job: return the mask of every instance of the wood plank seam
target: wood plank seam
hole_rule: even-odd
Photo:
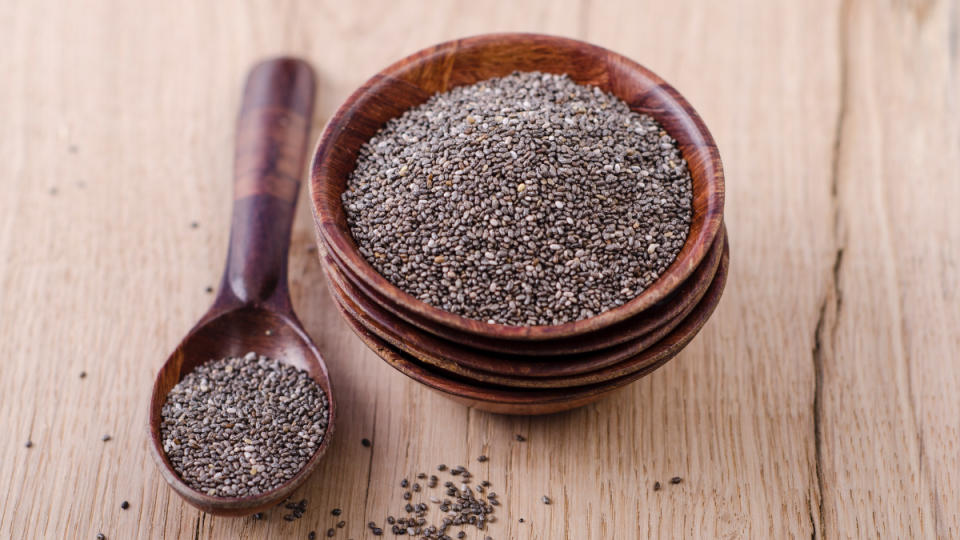
[[[849,102],[849,48],[850,0],[841,0],[838,15],[838,28],[839,86],[838,95],[839,101],[835,122],[830,175],[830,193],[832,228],[834,249],[832,265],[828,283],[821,302],[818,319],[815,326],[812,356],[814,367],[814,393],[812,407],[814,433],[817,516],[813,513],[813,500],[808,504],[812,529],[811,538],[826,538],[826,521],[824,513],[824,483],[823,462],[824,448],[822,422],[823,414],[823,394],[825,349],[828,345],[833,353],[833,340],[836,333],[842,302],[841,275],[846,238],[843,228],[843,206],[840,197],[840,168]],[[828,315],[832,321],[826,325]]]

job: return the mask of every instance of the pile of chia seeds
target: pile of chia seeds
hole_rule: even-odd
[[[277,487],[296,475],[313,455],[324,437],[329,419],[328,398],[320,387],[306,372],[284,363],[251,352],[243,357],[232,357],[200,365],[171,390],[162,409],[161,438],[164,451],[179,476],[192,488],[212,496],[231,497],[257,495]]]
[[[584,319],[619,306],[641,293],[670,265],[685,242],[692,217],[692,179],[676,143],[652,117],[631,111],[622,100],[597,88],[576,84],[568,76],[518,71],[512,75],[452,89],[388,122],[361,150],[342,198],[350,228],[363,256],[390,282],[431,305],[469,318],[510,325],[550,325]]]

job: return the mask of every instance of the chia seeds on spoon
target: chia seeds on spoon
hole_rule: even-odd
[[[233,497],[257,495],[277,487],[295,476],[313,455],[324,437],[328,422],[328,398],[320,387],[307,373],[287,364],[251,352],[243,357],[232,357],[206,363],[196,368],[171,390],[161,412],[161,438],[164,451],[178,475],[192,488],[212,496]],[[299,502],[293,515],[283,517],[294,519],[305,511],[306,500]]]
[[[692,216],[692,179],[676,143],[652,117],[631,111],[625,102],[596,88],[576,84],[566,75],[521,72],[440,93],[388,123],[361,150],[342,199],[350,229],[362,255],[389,281],[428,304],[469,318],[510,325],[550,325],[584,319],[626,303],[655,281],[674,259],[686,240]]]

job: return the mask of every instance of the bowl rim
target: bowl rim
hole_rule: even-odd
[[[492,33],[447,41],[418,51],[399,60],[377,73],[358,88],[343,102],[328,122],[316,146],[311,163],[309,185],[312,211],[320,241],[325,241],[352,273],[396,303],[396,309],[409,310],[437,324],[482,337],[515,340],[535,341],[582,335],[623,321],[638,314],[664,298],[689,276],[707,254],[721,225],[725,194],[723,167],[715,141],[697,112],[680,93],[656,74],[629,58],[593,44],[569,38],[533,33]],[[340,139],[364,101],[383,89],[386,81],[402,80],[402,75],[433,61],[444,60],[451,68],[457,54],[481,48],[508,44],[514,46],[549,47],[577,51],[648,81],[648,92],[656,92],[658,98],[664,99],[679,120],[676,127],[666,130],[675,140],[681,131],[696,149],[696,154],[681,151],[689,164],[694,156],[703,169],[702,175],[707,192],[705,207],[694,215],[703,214],[704,224],[697,235],[688,235],[681,254],[690,243],[692,247],[684,258],[677,257],[659,277],[640,294],[621,305],[588,318],[556,325],[519,326],[494,323],[468,318],[428,304],[391,283],[360,254],[353,236],[336,223],[336,211],[344,212],[338,196],[335,204],[321,193],[330,169],[325,165]],[[657,110],[644,110],[648,114],[657,117]]]

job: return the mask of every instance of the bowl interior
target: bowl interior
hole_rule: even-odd
[[[387,309],[409,311],[463,332],[504,339],[539,340],[580,335],[614,324],[639,313],[665,297],[689,276],[705,256],[721,224],[724,195],[723,174],[717,147],[700,117],[678,92],[653,73],[625,57],[593,45],[564,38],[531,34],[492,34],[443,43],[410,56],[378,73],[349,97],[328,124],[315,152],[312,168],[311,191],[315,217],[321,237],[344,265],[362,280],[385,295]],[[568,74],[575,82],[596,86],[619,97],[635,111],[650,114],[676,139],[693,177],[693,218],[688,238],[674,262],[648,289],[625,304],[588,319],[552,326],[509,326],[468,319],[426,304],[391,284],[370,265],[359,252],[348,227],[340,198],[362,145],[389,120],[426,101],[431,95],[455,87],[509,74],[514,71],[537,71]]]

